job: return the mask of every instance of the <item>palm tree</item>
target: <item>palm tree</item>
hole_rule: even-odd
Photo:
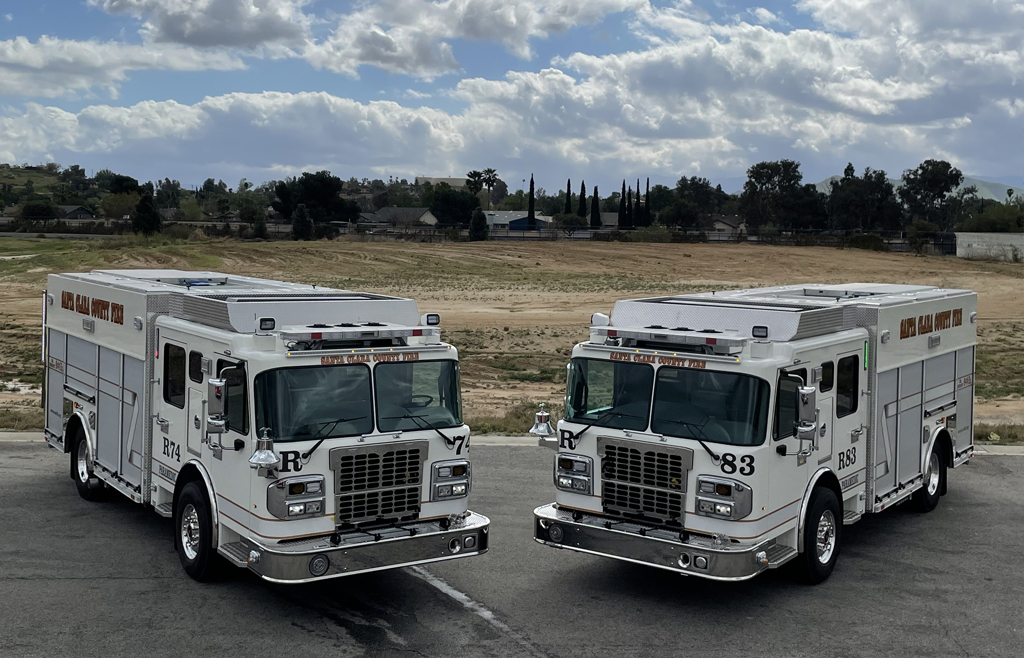
[[[488,204],[488,211],[490,208],[492,190],[499,180],[496,170],[492,168],[486,168],[482,173],[482,182],[487,188],[488,192],[488,196],[487,200]]]
[[[481,171],[474,170],[467,173],[467,179],[466,184],[467,188],[472,194],[476,195],[483,189],[484,183],[483,179],[484,175]]]

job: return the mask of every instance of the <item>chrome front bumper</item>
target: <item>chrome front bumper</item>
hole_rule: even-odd
[[[592,514],[577,513],[575,520],[571,511],[558,508],[554,503],[535,508],[535,540],[548,546],[617,559],[673,571],[682,574],[723,581],[737,581],[749,579],[767,569],[777,567],[797,554],[794,549],[778,545],[772,540],[767,540],[753,547],[729,548],[715,545],[713,541],[695,537],[682,542],[678,532],[646,526]]]
[[[460,558],[483,554],[488,550],[489,518],[469,511],[467,516],[444,528],[438,520],[413,522],[393,527],[340,534],[340,544],[332,544],[329,537],[319,537],[293,543],[266,546],[251,540],[242,540],[248,555],[248,568],[265,580],[278,583],[299,583]],[[311,562],[320,555],[330,560],[326,572],[318,576],[311,571]]]

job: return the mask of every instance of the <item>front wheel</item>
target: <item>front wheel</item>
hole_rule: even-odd
[[[175,511],[175,547],[182,565],[187,574],[197,581],[209,581],[216,575],[218,557],[215,553],[212,543],[212,519],[206,493],[199,482],[188,482],[181,491]]]
[[[929,455],[923,476],[924,480],[924,486],[913,494],[913,502],[918,511],[924,513],[930,512],[938,506],[942,492],[945,488],[946,472],[946,466],[940,446],[934,445]]]
[[[70,455],[70,474],[75,483],[77,491],[83,499],[91,501],[97,500],[102,492],[103,484],[93,474],[90,468],[90,458],[88,441],[84,432],[81,428],[77,428],[74,435]]]
[[[842,521],[842,512],[838,499],[832,490],[822,487],[816,487],[812,492],[804,527],[803,579],[809,584],[816,585],[827,579],[833,571],[839,555]]]

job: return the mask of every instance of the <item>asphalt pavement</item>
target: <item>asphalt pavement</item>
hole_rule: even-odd
[[[0,441],[0,655],[7,656],[371,656],[515,657],[668,656],[1020,656],[1024,645],[1024,559],[1020,551],[1024,519],[1024,456],[980,456],[949,475],[949,491],[933,514],[918,515],[901,506],[846,528],[840,561],[832,578],[815,588],[796,583],[785,567],[740,584],[715,583],[621,562],[552,549],[532,542],[532,508],[551,500],[551,451],[529,446],[475,445],[472,508],[492,518],[491,549],[485,556],[298,586],[272,586],[237,568],[212,584],[197,584],[183,573],[173,549],[170,521],[113,494],[102,503],[80,500],[68,475],[68,458],[36,442]]]

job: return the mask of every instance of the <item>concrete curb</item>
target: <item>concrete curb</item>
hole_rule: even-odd
[[[44,435],[38,431],[0,431],[0,442],[44,442]]]

